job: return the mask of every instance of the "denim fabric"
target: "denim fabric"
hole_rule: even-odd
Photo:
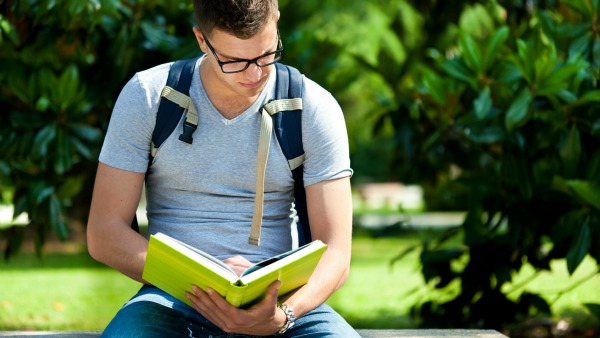
[[[184,303],[154,287],[144,286],[132,299],[123,306],[104,331],[102,337],[152,338],[165,337],[208,337],[212,338],[229,337],[254,337],[254,336],[229,333],[223,331],[199,314],[195,310]],[[296,324],[281,337],[342,337],[347,338],[360,337],[348,323],[328,305],[324,304],[297,319]]]

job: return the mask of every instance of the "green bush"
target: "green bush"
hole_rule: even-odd
[[[421,65],[410,105],[389,114],[404,114],[404,118],[388,117],[400,121],[394,126],[399,134],[409,129],[419,148],[413,158],[433,186],[456,187],[444,193],[469,211],[462,228],[449,230],[445,235],[424,243],[421,254],[422,274],[432,288],[451,291],[459,285],[459,292],[446,301],[431,298],[414,306],[413,312],[428,327],[482,327],[499,329],[537,314],[550,314],[550,305],[541,295],[525,292],[516,300],[510,299],[505,287],[525,264],[530,264],[538,271],[549,270],[551,260],[565,258],[571,275],[588,254],[600,263],[600,71],[600,38],[598,21],[599,1],[572,0],[558,2],[555,8],[535,8],[525,20],[515,21],[493,19],[498,6],[479,7],[475,28],[458,30],[455,42],[443,50],[432,49],[427,52],[434,63]],[[460,246],[447,244],[449,239],[459,235],[463,238]],[[597,314],[598,305],[588,304],[589,310]]]
[[[29,224],[25,227],[13,226],[1,232],[6,241],[5,258],[19,250],[26,228],[33,228],[38,254],[50,231],[62,240],[68,237],[68,216],[86,218],[98,153],[113,104],[121,87],[134,72],[176,58],[194,55],[198,50],[190,30],[192,26],[191,1],[172,1],[22,0],[2,2],[0,16],[0,188],[3,198],[15,205],[14,217],[24,212],[28,212]]]

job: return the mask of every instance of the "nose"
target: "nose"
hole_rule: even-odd
[[[250,64],[246,70],[244,71],[245,75],[249,81],[254,82],[258,81],[261,77],[262,73],[262,67],[258,66],[255,62]]]

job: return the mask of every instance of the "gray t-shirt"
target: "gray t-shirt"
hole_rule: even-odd
[[[265,88],[253,105],[236,118],[229,120],[223,117],[210,102],[200,79],[198,62],[190,89],[190,96],[199,114],[199,125],[193,136],[193,144],[184,143],[177,138],[182,130],[183,117],[175,130],[159,149],[150,168],[146,183],[147,214],[149,223],[149,233],[163,232],[213,255],[221,260],[239,254],[254,263],[292,248],[291,228],[295,225],[295,213],[293,209],[293,177],[274,133],[272,137],[265,178],[264,212],[260,247],[248,244],[256,186],[256,163],[260,125],[260,107],[274,97],[276,71],[273,72]],[[164,64],[135,74],[122,90],[115,105],[99,160],[109,166],[133,172],[146,172],[151,143],[161,91],[166,82],[170,64]],[[309,79],[304,78],[302,129],[305,154],[304,171],[304,186],[351,175],[347,135],[342,111],[332,95]]]

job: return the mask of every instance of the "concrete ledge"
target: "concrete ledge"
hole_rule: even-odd
[[[508,337],[494,330],[475,330],[453,329],[426,329],[404,330],[368,330],[356,330],[363,338],[393,338],[397,337],[408,338],[425,338],[429,337],[433,338],[437,337],[456,338],[463,338],[467,337],[472,338],[506,338]]]
[[[438,337],[455,338],[508,338],[504,335],[494,330],[473,330],[451,329],[433,329],[411,330],[377,330],[366,329],[362,330],[357,330],[361,337],[366,338],[393,338],[397,337],[406,338],[434,338]],[[56,338],[96,338],[100,336],[101,331],[0,331],[0,337],[13,337],[17,338],[28,337],[34,337],[39,338],[43,337]]]

